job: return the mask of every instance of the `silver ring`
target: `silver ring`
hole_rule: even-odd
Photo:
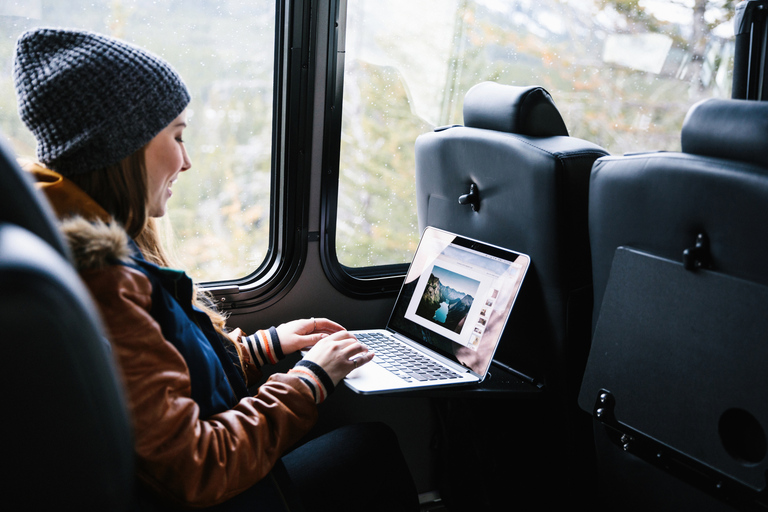
[[[353,359],[354,367],[356,369],[358,365],[358,358],[354,358],[356,359]]]
[[[313,331],[317,330],[316,329],[316,321],[314,317],[311,318],[313,322]]]

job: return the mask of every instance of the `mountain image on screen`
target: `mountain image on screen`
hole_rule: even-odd
[[[437,276],[431,273],[423,294],[416,311],[416,314],[434,322],[456,333],[460,333],[474,299],[471,295],[461,292],[443,284]]]

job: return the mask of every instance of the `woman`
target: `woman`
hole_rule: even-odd
[[[227,332],[223,317],[211,308],[184,273],[170,269],[152,220],[165,214],[175,180],[192,167],[183,142],[189,93],[181,78],[166,62],[145,51],[115,39],[84,31],[42,29],[24,33],[16,45],[14,76],[21,118],[37,138],[40,164],[29,166],[60,217],[81,275],[101,311],[124,380],[133,421],[139,480],[152,496],[176,505],[200,507],[253,507],[263,494],[257,483],[268,476],[285,452],[310,430],[317,417],[317,407],[348,372],[374,358],[370,352],[339,325],[327,319],[298,320],[245,336],[237,329]],[[332,478],[360,461],[342,458],[333,466],[339,434],[301,446],[286,458],[286,466],[307,509],[368,509],[381,497],[368,495],[372,488]],[[383,506],[400,508],[415,505],[415,490],[393,436],[379,426],[367,433],[351,429],[343,433],[347,440],[365,445],[364,436],[374,436],[380,457],[390,457],[375,464],[399,475],[393,481],[400,501]],[[310,351],[286,374],[274,374],[251,397],[247,390],[261,379],[261,368],[305,347]]]

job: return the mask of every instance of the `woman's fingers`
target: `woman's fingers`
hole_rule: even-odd
[[[341,331],[344,331],[344,327],[337,323],[333,321],[326,318],[313,318],[313,332],[318,332],[330,334]]]
[[[353,364],[353,369],[356,369],[365,364],[371,361],[376,355],[371,351],[367,351],[366,353],[351,358],[350,360]]]
[[[319,341],[307,354],[304,358],[314,362],[322,367],[336,385],[350,372],[356,368],[370,361],[374,355],[352,335],[345,331],[339,331]]]
[[[307,319],[296,320],[282,324],[276,328],[284,353],[289,354],[307,348],[314,346],[319,340],[331,334],[338,332],[343,331],[343,327],[337,323],[324,318],[311,318]]]

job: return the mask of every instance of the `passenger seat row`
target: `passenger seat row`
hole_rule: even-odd
[[[541,421],[558,422],[560,452],[566,475],[589,501],[617,510],[725,510],[764,503],[768,414],[768,344],[762,340],[768,330],[768,272],[764,260],[768,245],[768,162],[768,103],[709,99],[692,107],[682,128],[682,151],[613,156],[594,144],[570,136],[550,95],[540,87],[516,87],[484,82],[470,89],[464,100],[464,126],[445,127],[421,136],[416,143],[417,202],[420,228],[431,225],[529,254],[533,261],[497,359],[545,383],[561,413]],[[589,462],[596,455],[600,485],[590,487]],[[533,440],[508,439],[508,443],[527,443]],[[594,423],[594,444],[587,423]],[[536,439],[544,446],[552,439]]]

